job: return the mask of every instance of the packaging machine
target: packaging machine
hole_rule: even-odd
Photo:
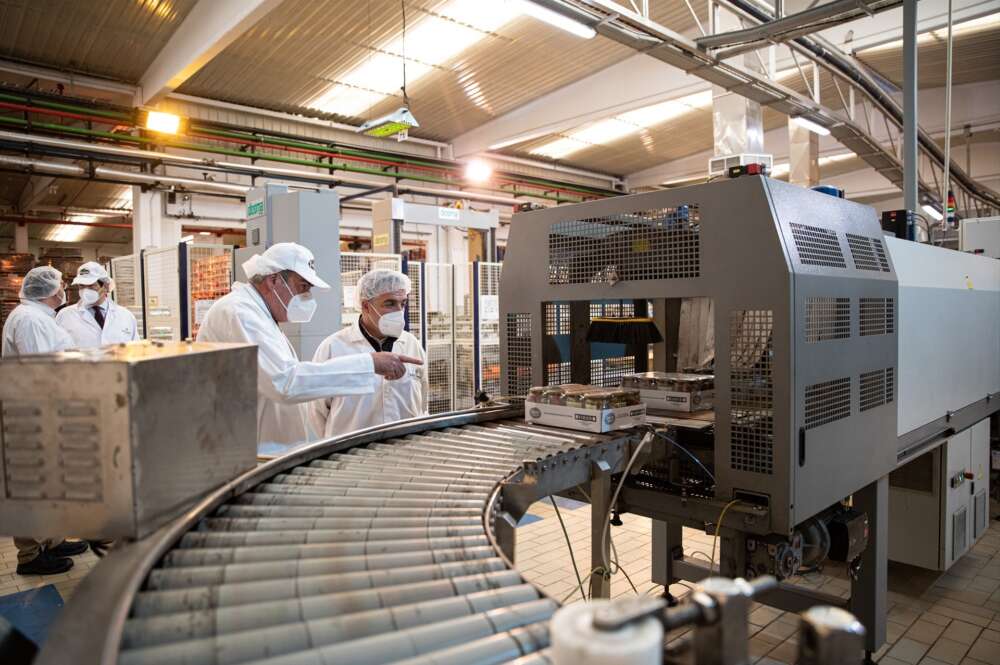
[[[605,567],[607,515],[617,508],[653,518],[653,581],[694,580],[699,590],[678,609],[646,604],[595,610],[588,622],[608,643],[652,620],[667,628],[695,623],[694,662],[733,665],[746,661],[745,612],[751,598],[792,611],[811,609],[803,624],[803,662],[848,662],[861,647],[874,652],[885,640],[889,475],[903,464],[970,430],[1000,406],[996,388],[999,336],[983,337],[1000,318],[1000,280],[991,265],[975,264],[972,289],[950,289],[950,297],[908,281],[926,258],[908,254],[915,245],[886,243],[870,208],[757,177],[515,215],[500,286],[501,392],[515,401],[534,386],[569,382],[613,386],[629,372],[688,370],[674,361],[681,338],[703,325],[684,326],[678,315],[688,297],[711,301],[714,332],[695,341],[715,376],[713,417],[691,423],[672,416],[657,427],[596,434],[526,424],[522,405],[494,405],[374,428],[299,449],[237,477],[143,540],[119,548],[82,583],[37,661],[41,665],[61,663],[69,652],[78,663],[267,663],[271,665],[350,663],[567,663],[551,620],[559,604],[522,578],[515,567],[515,525],[535,500],[584,490],[592,504],[592,567]],[[920,294],[946,298],[950,317],[980,310],[961,333],[992,354],[964,348],[964,362],[984,364],[975,384],[936,364],[937,381],[970,389],[924,403],[920,421],[901,432],[903,396],[920,396],[906,383],[919,363],[920,345],[944,343],[936,327],[926,343],[902,324]],[[591,317],[653,315],[665,340],[654,346],[586,342]],[[853,583],[849,601],[797,587],[788,578],[826,557],[847,561]],[[720,534],[722,575],[752,582],[711,579],[711,570],[683,553],[682,525]],[[591,576],[592,597],[609,595],[608,575]]]

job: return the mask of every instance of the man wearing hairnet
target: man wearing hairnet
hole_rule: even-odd
[[[334,396],[371,394],[379,376],[392,380],[403,378],[408,363],[421,364],[421,359],[389,352],[368,352],[333,358],[323,362],[300,361],[290,343],[278,326],[282,322],[304,323],[310,321],[317,306],[310,290],[331,288],[315,272],[313,255],[308,249],[294,243],[276,243],[261,254],[252,257],[242,265],[250,284],[235,282],[231,292],[214,303],[208,311],[198,333],[198,341],[251,343],[258,345],[258,442],[285,444],[299,443],[310,439],[307,402]]]
[[[59,311],[56,316],[56,322],[69,333],[78,348],[95,348],[104,345],[138,340],[137,323],[134,315],[128,310],[112,301],[109,294],[112,287],[112,282],[106,270],[98,262],[87,262],[80,266],[72,284],[79,287],[80,301]]]
[[[55,322],[55,309],[67,301],[61,272],[49,266],[42,266],[33,269],[24,276],[19,295],[20,303],[9,315],[3,326],[1,356],[7,358],[24,355],[64,351],[74,346],[72,337]],[[21,575],[36,574],[42,575],[64,573],[74,565],[68,557],[81,554],[89,548],[85,542],[69,542],[60,537],[46,540],[41,542],[26,538],[13,538],[18,552],[16,573]]]
[[[362,313],[350,326],[330,336],[321,343],[314,356],[314,362],[324,362],[331,358],[373,351],[389,351],[425,360],[425,351],[415,336],[405,330],[405,311],[411,286],[410,279],[404,274],[395,270],[377,269],[362,276],[356,287],[358,305]],[[429,389],[425,366],[409,365],[404,377],[395,381],[377,380],[374,392],[366,395],[338,396],[315,401],[310,406],[310,416],[313,429],[328,437],[372,426],[426,414]]]

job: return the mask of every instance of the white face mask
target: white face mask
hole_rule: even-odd
[[[405,325],[404,310],[399,310],[388,313],[381,316],[378,322],[379,332],[387,337],[399,338],[404,330]]]
[[[60,290],[60,302],[58,306],[56,307],[61,307],[66,304],[67,300],[67,297],[65,289]]]
[[[82,288],[79,291],[80,299],[87,308],[96,304],[100,298],[100,293],[94,289]]]
[[[297,295],[293,295],[287,304],[282,303],[286,310],[286,316],[289,322],[300,323],[306,323],[311,320],[317,308],[317,304],[311,293],[307,292]],[[293,293],[286,281],[282,277],[282,281],[290,294]]]

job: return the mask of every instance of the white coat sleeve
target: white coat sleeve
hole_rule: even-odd
[[[136,341],[140,340],[140,335],[139,337],[138,330],[137,319],[131,311],[126,309],[131,319],[131,336],[130,341]]]
[[[430,393],[429,382],[429,370],[426,351],[420,346],[418,346],[419,356],[423,362],[422,369],[422,380],[421,391],[422,408],[421,415],[429,415],[429,397]]]
[[[228,319],[225,323],[233,336],[225,341],[242,341],[258,345],[258,367],[259,373],[258,388],[264,397],[280,403],[301,403],[332,396],[369,394],[374,392],[375,379],[373,358],[367,353],[339,357],[323,362],[298,361],[290,352],[287,340],[262,326],[252,319],[241,320],[232,309],[220,313]]]
[[[331,411],[331,402],[332,398],[326,397],[311,401],[308,406],[308,415],[310,426],[319,438],[325,438],[326,425]],[[332,336],[326,339],[320,344],[315,353],[313,359],[313,363],[322,363],[328,361],[330,357],[331,344]]]
[[[75,347],[71,336],[59,326],[47,326],[43,322],[30,318],[25,318],[14,332],[15,347],[19,355],[59,352]]]

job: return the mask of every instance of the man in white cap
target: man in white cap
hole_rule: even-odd
[[[23,279],[19,294],[20,303],[10,314],[3,325],[1,356],[7,358],[32,354],[59,352],[74,347],[73,340],[55,321],[55,309],[65,303],[66,297],[61,272],[49,266],[40,266],[29,271]],[[38,574],[43,575],[63,573],[73,567],[73,561],[67,557],[83,554],[88,548],[87,543],[65,541],[62,537],[48,539],[40,542],[33,539],[14,537],[14,544],[18,551],[16,573],[20,575]]]
[[[365,274],[357,283],[356,290],[361,316],[348,327],[330,336],[321,343],[312,360],[323,363],[332,357],[375,351],[390,351],[425,360],[425,351],[417,338],[405,329],[405,311],[411,287],[410,278],[397,270],[377,269]],[[372,394],[334,397],[313,401],[310,406],[310,418],[314,431],[329,437],[377,425],[415,417],[426,414],[429,393],[428,380],[425,367],[409,365],[405,377],[396,381],[376,380],[376,388]]]
[[[258,345],[258,441],[285,444],[299,443],[310,439],[307,402],[332,396],[368,394],[374,392],[376,374],[392,380],[404,377],[407,363],[420,364],[422,360],[387,352],[364,353],[335,358],[324,362],[299,361],[290,342],[277,325],[283,322],[308,323],[317,307],[310,292],[312,288],[329,289],[329,285],[315,273],[313,255],[308,249],[294,243],[277,243],[242,264],[250,283],[235,283],[231,292],[214,303],[208,311],[198,333],[198,341],[251,343]]]
[[[109,295],[112,285],[112,281],[106,270],[97,262],[87,262],[80,266],[71,284],[79,287],[80,300],[75,304],[60,310],[56,316],[56,322],[68,332],[78,348],[94,348],[104,345],[139,340],[137,322],[134,315],[127,309],[118,305],[112,301]]]

